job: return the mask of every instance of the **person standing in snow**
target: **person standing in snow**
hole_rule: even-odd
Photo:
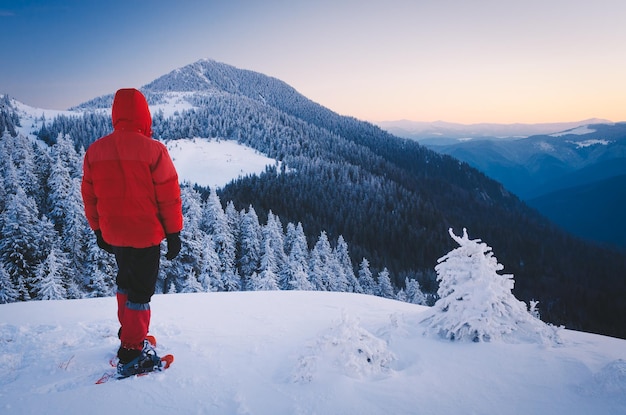
[[[160,360],[146,339],[151,316],[150,301],[155,289],[160,260],[160,243],[165,238],[167,242],[166,258],[172,260],[181,250],[180,232],[183,227],[182,206],[178,176],[166,147],[161,143],[151,138],[151,116],[145,96],[135,88],[119,89],[115,95],[112,108],[112,122],[114,131],[91,144],[85,153],[81,189],[87,220],[96,237],[98,246],[114,255],[118,266],[117,289],[118,318],[120,323],[120,340],[118,373],[125,376],[150,371],[160,367]]]

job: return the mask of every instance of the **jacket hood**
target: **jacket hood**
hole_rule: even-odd
[[[151,126],[152,120],[147,101],[143,94],[139,90],[132,88],[118,89],[115,95],[112,108],[112,123],[115,130],[137,131],[149,137],[152,135]]]

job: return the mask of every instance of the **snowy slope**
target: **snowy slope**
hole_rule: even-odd
[[[152,332],[158,339],[158,351],[175,353],[176,361],[166,372],[97,385],[93,382],[110,368],[108,362],[118,347],[115,298],[0,304],[0,411],[4,414],[144,413],[157,414],[189,413],[212,414],[626,414],[626,341],[563,329],[561,346],[520,343],[456,343],[424,336],[419,322],[425,307],[359,294],[319,292],[253,292],[157,295],[152,300]]]
[[[17,128],[18,133],[34,138],[35,137],[34,133],[40,130],[44,121],[49,124],[55,117],[60,115],[71,116],[78,116],[83,113],[72,111],[67,111],[43,109],[32,107],[11,98],[11,104],[15,109],[20,118],[20,122],[21,126]]]
[[[266,166],[276,165],[276,161],[263,155],[251,148],[229,140],[211,141],[201,138],[168,141],[167,146],[178,173],[181,182],[186,181],[204,186],[217,187],[222,187],[234,179],[251,174],[263,173]]]

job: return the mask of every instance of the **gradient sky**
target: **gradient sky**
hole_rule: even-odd
[[[370,2],[358,0],[219,0],[147,0],[1,1],[0,6],[0,93],[5,93],[29,105],[49,109],[65,109],[122,87],[140,87],[162,75],[205,57],[281,79],[309,98],[341,114],[371,121],[407,119],[417,121],[524,123],[575,121],[595,117],[618,121],[626,121],[626,0],[391,0]]]

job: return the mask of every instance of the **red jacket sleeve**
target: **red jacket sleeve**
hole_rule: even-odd
[[[181,231],[183,227],[182,206],[178,176],[174,165],[165,146],[159,142],[161,149],[155,164],[152,169],[152,175],[155,191],[159,217],[166,234],[176,233]]]
[[[81,184],[81,192],[83,200],[86,217],[92,230],[96,230],[100,229],[99,221],[99,217],[96,205],[97,205],[97,199],[95,195],[91,176],[91,172],[87,156],[85,156],[83,167],[83,176]]]

